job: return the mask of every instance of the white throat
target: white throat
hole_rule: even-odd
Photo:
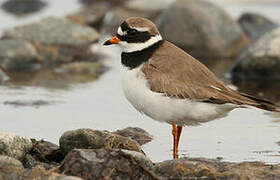
[[[163,39],[162,38],[161,35],[155,35],[157,36],[152,36],[148,41],[140,43],[128,43],[125,41],[121,41],[118,43],[120,46],[122,50],[122,52],[126,52],[127,53],[131,52],[140,51],[151,46],[152,45],[158,42]]]

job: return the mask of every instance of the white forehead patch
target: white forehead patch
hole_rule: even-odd
[[[122,31],[121,27],[119,27],[117,31],[117,33],[121,36],[123,36],[127,34],[127,33]]]
[[[149,31],[149,28],[147,27],[130,27],[134,29],[135,29],[140,32],[144,32]]]

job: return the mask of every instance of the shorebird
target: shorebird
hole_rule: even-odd
[[[121,55],[122,73],[122,84],[125,96],[132,105],[140,112],[145,114],[155,120],[168,123],[172,125],[173,142],[173,159],[178,158],[178,146],[181,133],[183,126],[197,125],[204,122],[224,117],[232,110],[236,108],[251,106],[270,111],[279,111],[280,109],[270,102],[265,100],[259,99],[244,93],[239,92],[229,88],[221,81],[204,65],[187,53],[170,42],[163,39],[159,31],[154,23],[147,19],[139,17],[130,17],[123,22],[118,28],[116,35],[104,43],[104,45],[118,44],[122,51]]]

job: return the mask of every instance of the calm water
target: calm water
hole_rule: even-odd
[[[119,68],[120,70],[120,53],[118,48],[114,47],[103,47],[99,45],[100,51],[111,55],[104,60],[111,69],[101,77],[98,81],[92,82],[60,86],[54,83],[55,80],[45,79],[46,83],[42,82],[44,78],[40,79],[40,86],[27,82],[22,82],[15,85],[4,86],[0,86],[0,118],[1,122],[0,131],[14,132],[21,135],[38,139],[42,138],[57,143],[60,136],[64,131],[80,128],[88,128],[113,131],[117,129],[121,129],[128,126],[135,126],[143,128],[153,135],[154,139],[151,143],[144,145],[143,149],[150,158],[154,161],[160,161],[172,158],[172,145],[171,126],[167,124],[154,121],[147,117],[140,114],[126,101],[121,90]],[[229,117],[206,123],[201,126],[184,128],[180,145],[179,152],[181,156],[200,157],[214,158],[221,157],[225,160],[237,162],[247,160],[251,161],[260,160],[269,163],[280,163],[280,148],[276,143],[280,138],[280,114],[268,113],[260,110],[252,109],[236,109],[230,113]],[[33,15],[20,19],[7,15],[0,10],[0,30],[20,24],[25,23],[51,15],[61,16],[79,9],[80,7],[76,1],[71,0],[62,0],[58,1],[52,0],[46,8],[38,14]],[[263,12],[274,12],[275,8],[274,4],[263,6],[262,3],[256,3],[251,6],[244,2],[240,3],[230,1],[225,4],[221,4],[236,18],[242,11],[253,10]],[[35,106],[19,107],[3,104],[7,101],[19,101],[42,100],[51,102],[50,105],[34,107]],[[276,20],[280,17],[280,11],[271,16]],[[214,70],[219,74],[222,68],[219,68]],[[51,83],[50,88],[47,84]]]

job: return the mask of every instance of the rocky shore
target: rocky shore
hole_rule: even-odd
[[[115,132],[101,131],[89,129],[80,129],[68,131],[62,134],[57,145],[47,141],[41,140],[30,139],[9,133],[0,133],[0,179],[6,180],[27,179],[50,180],[111,179],[149,179],[153,180],[166,179],[218,179],[222,180],[227,179],[262,179],[271,180],[280,179],[280,164],[272,165],[265,164],[261,162],[248,162],[236,163],[224,162],[218,159],[192,158],[180,158],[176,160],[169,160],[161,162],[152,162],[145,154],[140,145],[148,142],[152,140],[151,135],[139,128],[129,127]]]

